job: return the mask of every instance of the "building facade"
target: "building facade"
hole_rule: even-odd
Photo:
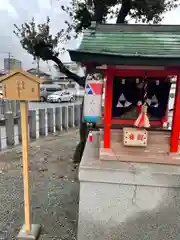
[[[20,60],[13,58],[4,58],[4,70],[6,71],[10,71],[18,68],[22,68],[22,62]]]

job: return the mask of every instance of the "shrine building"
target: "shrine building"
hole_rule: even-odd
[[[78,49],[68,51],[72,61],[80,63],[87,68],[87,73],[100,73],[104,82],[104,104],[100,121],[96,123],[98,130],[92,133],[92,142],[87,141],[79,169],[80,192],[78,230],[78,240],[120,240],[131,239],[135,240],[156,239],[178,239],[180,230],[179,226],[180,212],[179,198],[180,194],[180,157],[179,146],[180,124],[180,26],[174,25],[116,24],[97,24],[93,22],[90,27],[84,31],[82,41]],[[172,124],[169,123],[170,116],[169,103],[172,82],[176,86],[174,90],[175,96],[174,106],[171,106]]]

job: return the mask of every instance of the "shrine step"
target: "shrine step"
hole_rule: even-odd
[[[103,149],[103,141],[101,141],[101,146],[99,152],[99,156],[100,160],[111,161],[132,162],[141,162],[148,163],[165,164],[180,165],[180,154],[178,153],[169,153],[169,144],[149,144],[146,148],[138,147],[128,147],[123,145],[123,143],[115,143],[111,144],[111,148],[107,149]]]
[[[169,143],[170,139],[170,132],[158,131],[148,131],[148,143],[159,144],[165,143]],[[122,129],[114,130],[112,128],[111,133],[111,142],[123,142],[123,131]],[[103,132],[101,135],[101,139],[103,140]]]

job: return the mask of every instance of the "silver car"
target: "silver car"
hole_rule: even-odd
[[[55,92],[51,94],[47,97],[47,101],[53,103],[69,102],[73,102],[75,99],[73,93],[71,93],[67,91],[59,91]]]
[[[47,101],[47,97],[51,94],[58,91],[62,91],[62,87],[56,84],[41,84],[40,89],[40,101],[42,102]]]

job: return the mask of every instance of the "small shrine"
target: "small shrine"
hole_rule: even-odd
[[[96,24],[92,23],[91,27],[85,31],[80,47],[76,50],[69,51],[72,60],[83,64],[87,70],[87,75],[84,102],[84,115],[83,120],[90,126],[88,137],[79,169],[80,192],[78,220],[78,240],[99,240],[132,239],[136,240],[153,239],[178,239],[180,231],[178,221],[180,214],[179,195],[180,183],[179,179],[180,173],[179,137],[180,131],[180,26],[165,25],[136,25],[126,24],[122,25],[104,24]],[[94,131],[92,125],[97,125]]]
[[[180,164],[180,155],[178,149],[179,145],[180,123],[180,82],[179,78],[180,74],[180,27],[169,25],[133,25],[129,24],[119,25],[107,24],[97,25],[93,22],[91,26],[85,33],[79,49],[69,51],[72,60],[81,63],[93,72],[101,74],[104,85],[104,108],[100,113],[101,117],[93,120],[97,126],[101,128],[99,154],[100,160],[113,160],[133,162],[146,162],[170,164]],[[175,79],[176,85],[175,103],[173,112],[172,129],[168,129],[168,105],[172,79]],[[95,101],[96,96],[92,94],[94,103],[94,108],[102,109],[103,95],[101,91],[101,101]],[[91,109],[86,103],[86,94],[85,96],[85,109]],[[89,88],[88,79],[85,86]],[[91,122],[86,119],[87,123]]]

